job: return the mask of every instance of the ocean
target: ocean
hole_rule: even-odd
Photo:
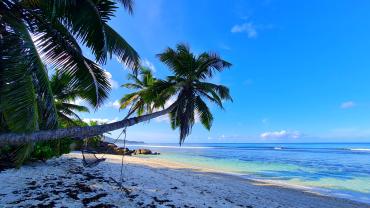
[[[263,144],[208,143],[204,144],[185,144],[181,147],[177,144],[150,144],[128,145],[131,148],[147,148],[162,153],[158,156],[151,156],[172,161],[210,169],[214,169],[227,173],[236,174],[244,178],[268,180],[286,184],[310,189],[321,193],[368,203],[370,204],[370,143],[305,143],[287,144],[275,143]]]

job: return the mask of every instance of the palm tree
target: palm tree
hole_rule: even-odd
[[[175,96],[177,100],[168,107],[158,111],[135,117],[127,118],[114,123],[85,127],[74,127],[63,129],[40,131],[28,134],[10,133],[0,135],[0,143],[6,144],[7,143],[17,144],[32,141],[36,141],[51,140],[66,137],[88,137],[96,135],[137,124],[166,114],[170,114],[171,122],[173,128],[179,128],[180,132],[180,145],[189,134],[195,122],[195,115],[198,114],[201,122],[207,129],[211,128],[213,117],[204,99],[208,100],[223,108],[222,100],[231,100],[229,89],[225,86],[207,82],[216,72],[220,72],[232,65],[214,53],[203,53],[197,56],[190,52],[189,47],[183,44],[178,44],[176,49],[168,48],[162,53],[158,55],[159,59],[167,65],[174,75],[169,77],[165,80],[156,80],[153,85],[146,89],[146,93],[140,94],[145,101],[145,105],[152,105],[156,108],[165,106],[165,103]]]
[[[89,112],[89,109],[86,107],[72,102],[87,96],[84,95],[84,91],[78,89],[73,87],[73,83],[71,83],[73,79],[67,74],[61,74],[57,71],[51,78],[50,83],[51,89],[53,93],[54,99],[55,104],[58,115],[59,121],[66,126],[77,126],[76,120],[82,122],[81,118],[80,118],[76,112]],[[87,98],[83,100],[88,100]]]
[[[105,64],[107,59],[113,55],[117,56],[119,61],[131,68],[138,66],[139,58],[137,53],[114,29],[109,26],[108,22],[116,10],[120,2],[128,12],[132,14],[133,0],[106,0],[102,1],[84,0],[0,0],[0,69],[0,128],[2,132],[31,132],[39,130],[54,129],[58,128],[58,115],[46,68],[46,64],[61,74],[66,74],[72,78],[73,88],[84,91],[92,106],[99,107],[108,96],[110,88],[109,80],[105,72],[99,65]],[[83,54],[80,43],[90,49],[95,61],[88,59]]]
[[[190,50],[188,46],[184,44],[178,44],[176,50],[169,48],[167,48],[164,53],[158,54],[159,59],[168,66],[169,69],[173,72],[174,76],[169,76],[166,81],[159,84],[160,88],[165,88],[164,93],[166,99],[172,96],[177,96],[177,104],[169,114],[170,115],[171,127],[174,129],[179,128],[180,132],[180,145],[190,133],[195,121],[195,114],[199,117],[201,122],[206,129],[210,130],[213,121],[213,117],[204,99],[214,103],[219,107],[223,109],[222,100],[232,100],[229,90],[226,86],[214,84],[206,81],[212,78],[215,72],[221,72],[223,69],[231,67],[230,63],[221,59],[216,53],[203,53],[197,56],[190,52]],[[163,103],[158,104],[163,105]]]
[[[133,82],[126,83],[121,86],[130,89],[136,90],[135,92],[127,94],[121,98],[120,103],[120,109],[124,109],[130,107],[128,114],[129,116],[136,111],[139,117],[145,113],[152,113],[153,109],[153,105],[150,101],[146,100],[146,95],[151,87],[156,83],[157,79],[153,75],[151,70],[144,67],[140,67],[139,74],[133,73],[128,74],[128,80],[130,80]]]

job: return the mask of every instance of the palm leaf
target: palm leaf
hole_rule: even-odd
[[[137,101],[139,94],[135,92],[136,93],[131,93],[126,95],[122,98],[120,100],[120,109],[122,109],[126,108],[131,104],[135,102],[136,99]]]
[[[229,68],[232,66],[229,62],[222,60],[218,54],[214,53],[203,53],[198,57],[197,62],[196,76],[203,79],[213,77],[214,70],[215,71],[221,72],[224,68]]]
[[[201,122],[206,129],[210,130],[211,126],[212,126],[213,118],[212,114],[204,101],[198,96],[195,99],[195,107],[198,114]]]
[[[70,83],[75,87],[87,93],[85,97],[93,106],[97,107],[101,105],[107,97],[110,89],[108,78],[103,69],[102,69],[92,61],[84,57],[80,48],[74,39],[64,26],[55,22],[53,23],[53,27],[47,22],[40,19],[38,23],[40,26],[35,33],[36,35],[36,44],[46,60],[58,70],[62,73],[66,73],[70,77],[74,79]]]
[[[112,28],[107,24],[104,24],[104,28],[107,41],[107,50],[111,57],[113,53],[115,55],[116,55],[119,61],[124,64],[130,68],[137,70],[137,69],[139,65],[139,56],[137,52]]]
[[[18,33],[6,32],[2,34],[2,40],[0,44],[1,61],[0,80],[1,78],[0,95],[0,111],[3,115],[9,130],[17,132],[30,132],[38,129],[38,109],[35,91],[32,80],[32,75],[30,67],[31,57],[27,55],[28,48],[23,46],[23,41]],[[15,26],[21,28],[20,24]]]
[[[116,1],[121,3],[127,11],[131,14],[133,13],[134,1],[132,0],[116,0]]]

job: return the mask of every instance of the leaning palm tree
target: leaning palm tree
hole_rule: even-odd
[[[169,77],[165,80],[158,80],[151,86],[142,95],[146,105],[152,105],[156,108],[163,108],[162,110],[135,117],[126,118],[120,121],[108,124],[85,127],[74,127],[70,128],[45,131],[40,131],[28,134],[20,134],[14,133],[0,134],[0,143],[11,143],[15,144],[33,141],[39,141],[56,139],[66,137],[86,137],[98,135],[107,132],[134,125],[163,115],[170,114],[171,122],[173,128],[179,128],[180,132],[180,145],[190,133],[195,121],[195,115],[198,114],[201,122],[207,129],[211,128],[213,117],[207,105],[207,100],[214,103],[223,109],[223,100],[231,100],[229,89],[225,86],[211,83],[207,81],[214,76],[215,72],[220,72],[232,65],[230,63],[222,59],[216,53],[203,53],[198,56],[190,52],[189,47],[183,44],[178,44],[176,49],[168,48],[162,53],[158,55],[159,59],[167,65],[174,75]],[[172,97],[176,100],[166,108],[163,107]]]
[[[102,1],[82,0],[0,0],[0,7],[0,103],[1,132],[31,132],[39,130],[53,129],[58,128],[58,116],[45,65],[71,77],[74,87],[85,92],[86,96],[90,98],[90,104],[95,107],[99,107],[108,96],[110,88],[109,80],[106,73],[100,66],[106,63],[107,59],[113,55],[117,56],[118,60],[130,68],[135,68],[139,62],[138,54],[108,23],[120,2],[132,14],[133,0],[106,0]],[[90,60],[84,56],[80,45],[86,46],[91,52],[95,60]],[[41,114],[43,119],[38,119]]]
[[[124,109],[130,107],[130,109],[128,112],[128,116],[135,112],[136,112],[139,117],[145,113],[152,113],[153,109],[153,105],[150,101],[146,100],[146,95],[156,82],[157,80],[153,75],[151,70],[144,67],[140,67],[139,73],[132,73],[128,74],[128,78],[131,82],[126,83],[121,86],[128,89],[135,90],[135,92],[127,94],[120,99],[120,109]]]

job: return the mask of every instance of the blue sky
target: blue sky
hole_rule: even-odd
[[[233,64],[232,68],[216,76],[213,81],[230,87],[234,102],[225,104],[226,110],[220,110],[211,105],[215,120],[211,131],[205,130],[197,123],[186,142],[370,142],[370,1],[361,0],[355,1],[326,1],[314,0],[310,1],[244,0],[175,0],[136,0],[134,16],[130,16],[120,8],[110,24],[139,52],[144,64],[152,68],[156,76],[163,78],[171,73],[154,57],[168,46],[173,47],[178,43],[184,42],[189,44],[194,52],[214,51]],[[104,67],[112,76],[113,89],[105,106],[90,114],[81,114],[83,118],[111,121],[125,117],[125,112],[117,110],[115,101],[122,97],[128,91],[118,86],[126,81],[127,70],[114,59]],[[178,142],[178,131],[173,131],[165,117],[128,128],[127,139],[151,142]],[[114,137],[118,135],[117,131],[110,136]]]

